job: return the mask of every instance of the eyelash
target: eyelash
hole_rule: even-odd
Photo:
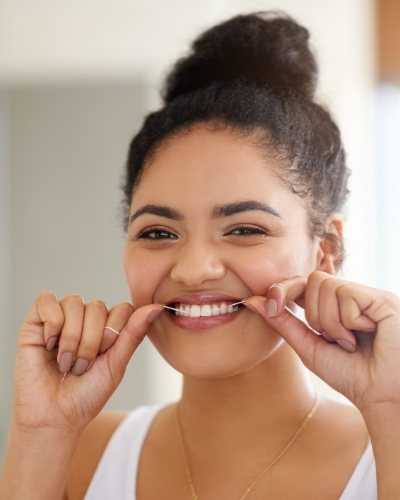
[[[157,240],[166,239],[173,239],[173,240],[177,239],[176,235],[174,235],[171,231],[166,228],[162,228],[158,227],[159,228],[151,228],[144,231],[140,233],[135,237],[138,239]],[[170,238],[170,236],[165,237],[158,237],[162,234],[161,233],[174,236],[173,238]],[[151,237],[148,235],[152,234],[152,233],[158,236],[155,237]]]
[[[251,226],[240,226],[233,229],[230,233],[230,234],[234,233],[236,231],[245,231],[245,234],[239,234],[236,236],[244,236],[244,237],[248,236],[261,235],[265,236],[269,235],[269,232],[260,228],[258,228]]]
[[[139,233],[136,237],[136,239],[144,239],[156,241],[157,240],[162,240],[169,239],[174,240],[179,239],[171,231],[166,228],[151,228]],[[233,236],[243,237],[256,236],[266,236],[270,235],[269,231],[251,226],[240,226],[235,228],[225,235],[230,235],[237,231],[242,231],[246,234],[237,234]],[[161,235],[162,233],[169,236],[163,237]],[[155,237],[150,237],[151,233],[155,235]]]

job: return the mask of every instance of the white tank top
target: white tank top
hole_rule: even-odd
[[[112,499],[125,500],[136,500],[136,479],[142,445],[148,430],[155,416],[165,404],[159,404],[148,406],[141,406],[131,412],[127,416],[117,428],[108,443],[95,472],[88,489],[84,500],[108,500]],[[343,492],[338,500],[377,500],[376,472],[372,446],[370,442],[354,470]]]

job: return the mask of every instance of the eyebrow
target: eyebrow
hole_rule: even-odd
[[[130,224],[136,219],[140,216],[144,214],[150,214],[159,216],[175,220],[183,220],[183,215],[179,212],[166,206],[151,204],[147,204],[132,214],[130,218],[129,223]]]
[[[268,213],[278,218],[282,218],[280,214],[274,209],[270,206],[261,202],[253,200],[246,200],[215,206],[212,212],[212,218],[227,217],[239,213],[249,211],[263,211]]]
[[[212,219],[231,216],[242,212],[251,211],[262,211],[281,219],[283,218],[275,209],[268,205],[255,200],[246,200],[215,206],[212,211],[211,215]],[[141,215],[146,214],[156,215],[178,221],[183,220],[184,218],[183,214],[167,206],[151,204],[147,204],[136,211],[130,216],[129,224],[130,224]]]

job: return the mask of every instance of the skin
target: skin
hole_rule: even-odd
[[[52,292],[42,292],[33,304],[18,339],[14,406],[0,487],[0,496],[6,498],[75,499],[83,496],[107,442],[124,415],[99,413],[121,380],[127,365],[146,333],[162,356],[185,377],[179,407],[197,491],[201,498],[235,498],[263,466],[271,461],[293,433],[314,404],[315,392],[308,381],[303,364],[351,400],[358,409],[324,400],[290,450],[266,479],[272,498],[290,497],[292,484],[283,479],[289,475],[297,486],[296,500],[310,499],[310,492],[317,491],[321,498],[338,498],[365,447],[369,433],[377,466],[379,499],[400,497],[397,477],[400,463],[400,379],[397,366],[400,353],[400,301],[392,294],[336,278],[335,254],[328,240],[310,237],[305,206],[274,175],[275,165],[244,141],[226,131],[210,131],[202,125],[190,133],[170,140],[151,159],[133,196],[131,214],[148,204],[166,205],[183,214],[180,221],[147,213],[135,218],[129,227],[125,255],[125,268],[133,305],[124,302],[109,310],[101,300],[85,304],[79,296],[71,295],[59,301]],[[164,491],[172,491],[177,500],[188,498],[174,421],[176,404],[165,407],[154,420],[142,451],[137,489],[140,500],[162,497]],[[179,295],[211,291],[229,293],[239,298],[252,297],[231,323],[197,332],[178,327],[161,305]],[[251,199],[271,206],[281,217],[256,209],[225,217],[211,218],[214,205],[236,202]],[[139,237],[144,232],[161,228],[168,238],[155,241]],[[326,224],[341,238],[342,221],[334,214]],[[311,329],[293,315],[294,303],[303,308]],[[357,346],[355,352],[346,351],[335,342],[344,339]],[[243,235],[243,226],[258,228],[258,235]],[[71,353],[72,364],[66,366],[64,353]],[[262,489],[252,495],[252,500],[262,499]],[[119,335],[104,329],[106,325],[117,329]],[[243,442],[250,451],[243,460]],[[83,366],[81,359],[90,367],[79,374]],[[314,331],[330,336],[330,342]],[[315,462],[320,473],[315,476]]]

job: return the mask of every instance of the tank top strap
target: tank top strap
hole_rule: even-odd
[[[97,467],[85,496],[84,500],[108,500],[113,497],[122,500],[135,500],[136,480],[142,446],[150,426],[157,413],[166,404],[156,404],[147,406],[140,406],[129,413],[113,433],[105,449]]]

